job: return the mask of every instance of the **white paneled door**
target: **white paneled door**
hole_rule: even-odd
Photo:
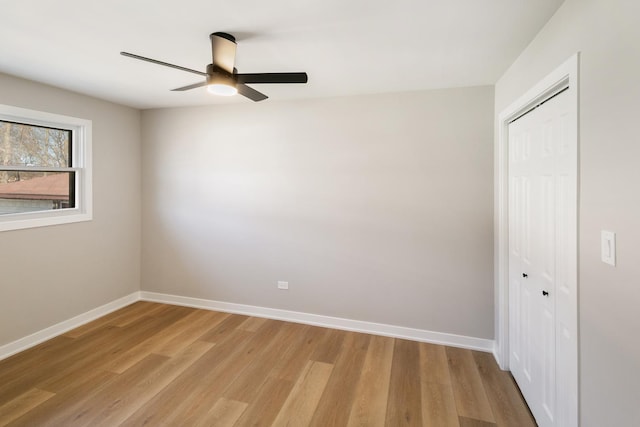
[[[575,262],[576,256],[576,148],[569,138],[569,98],[566,92],[561,92],[526,114],[509,124],[509,327],[510,369],[540,426],[569,426],[574,424],[571,415],[572,398],[568,386],[576,366],[577,338],[573,326],[575,322],[576,286]]]

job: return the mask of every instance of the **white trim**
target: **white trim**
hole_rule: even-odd
[[[76,208],[41,211],[0,215],[0,232],[5,231],[78,222],[92,220],[93,216],[92,189],[92,121],[84,119],[0,104],[0,119],[38,126],[44,126],[70,130],[72,134],[72,151],[73,166],[68,168],[47,168],[47,170],[76,171]],[[35,171],[41,170],[44,168],[29,168]],[[2,169],[16,169],[10,167]]]
[[[487,352],[492,352],[494,348],[493,340],[465,336],[370,322],[277,309],[195,298],[144,291],[138,291],[116,300],[7,344],[0,346],[0,360],[4,359],[108,314],[140,300],[239,314],[286,321],[330,328],[371,334],[451,346]]]
[[[566,88],[572,109],[571,115],[573,136],[578,143],[579,89],[579,53],[576,53],[519,98],[499,114],[497,122],[498,137],[496,141],[495,151],[496,159],[494,166],[496,205],[495,215],[494,246],[495,260],[496,324],[496,339],[493,353],[500,367],[505,370],[509,370],[509,323],[508,266],[509,262],[508,209],[508,125],[510,121],[557,93]],[[574,310],[575,326],[575,336],[578,337],[577,293],[579,288],[577,274],[577,227],[575,231],[576,248],[575,257],[576,298]],[[578,349],[575,348],[575,372],[569,387],[575,391],[577,397],[579,390],[578,377]],[[575,413],[575,420],[578,419],[578,403],[573,401],[571,411]],[[578,205],[576,200],[576,210]]]
[[[498,136],[495,147],[497,158],[494,167],[497,207],[495,214],[496,227],[494,233],[494,242],[497,264],[495,281],[496,285],[496,294],[498,298],[496,314],[496,348],[494,352],[499,365],[503,369],[508,369],[509,352],[508,347],[508,224],[508,159],[507,155],[508,135],[508,125],[510,121],[533,106],[563,89],[569,87],[568,94],[572,99],[571,103],[577,107],[578,101],[578,68],[579,54],[575,54],[564,63],[500,113],[497,124]]]
[[[371,334],[451,346],[487,352],[492,352],[494,347],[494,341],[492,340],[424,330],[384,324],[298,312],[292,311],[210,300],[151,292],[141,291],[140,295],[142,300],[218,311],[286,321],[330,328]]]
[[[0,360],[4,359],[71,330],[80,326],[140,300],[140,292],[135,292],[126,296],[96,308],[74,317],[7,344],[0,347]]]

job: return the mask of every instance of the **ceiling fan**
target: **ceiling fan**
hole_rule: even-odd
[[[268,99],[266,95],[246,85],[249,84],[272,84],[307,83],[308,79],[306,72],[260,73],[239,74],[234,66],[237,44],[234,36],[223,32],[216,32],[209,35],[212,47],[212,63],[207,65],[206,72],[199,71],[126,52],[119,52],[124,56],[204,76],[206,80],[171,90],[173,91],[184,91],[200,87],[207,86],[208,91],[216,95],[231,96],[238,93],[256,102]]]

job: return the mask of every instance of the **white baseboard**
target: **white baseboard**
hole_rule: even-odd
[[[501,352],[497,341],[494,341],[494,347],[492,351],[495,360],[501,370],[503,370],[508,371],[509,369],[508,364],[500,358]]]
[[[494,351],[494,341],[492,340],[431,331],[348,319],[276,309],[180,296],[144,291],[140,291],[141,300],[219,311],[287,321],[331,328],[411,340],[451,346],[481,351],[490,353]]]
[[[494,341],[492,340],[384,324],[270,308],[202,299],[143,291],[131,294],[17,340],[0,347],[0,360],[4,359],[89,322],[140,300],[226,312],[286,321],[330,328],[412,340],[488,352],[495,354]]]
[[[140,300],[140,292],[135,292],[126,296],[59,323],[7,344],[0,347],[0,360],[4,359],[66,332],[133,303]]]

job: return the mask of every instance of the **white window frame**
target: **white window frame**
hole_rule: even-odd
[[[0,232],[5,231],[72,223],[92,220],[93,216],[92,195],[92,121],[78,118],[0,104],[0,120],[36,126],[42,126],[72,131],[72,163],[71,168],[65,169],[75,172],[75,207],[70,208],[0,215]],[[12,168],[0,166],[2,170]]]

